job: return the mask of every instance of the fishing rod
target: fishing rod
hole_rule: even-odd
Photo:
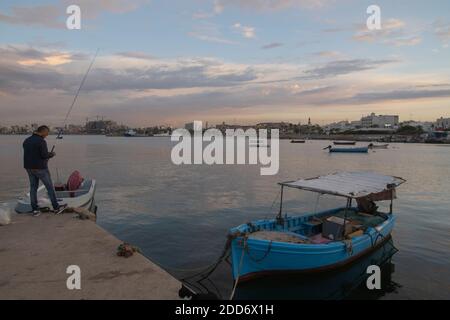
[[[93,58],[79,86],[71,105],[70,106],[67,112],[60,130],[59,131],[56,140],[60,139],[62,134],[62,128],[64,128],[67,122],[69,116],[72,110],[75,105],[81,90],[94,63],[98,54],[99,50],[100,49],[97,49]],[[55,143],[50,151],[54,152],[56,145],[56,141]]]

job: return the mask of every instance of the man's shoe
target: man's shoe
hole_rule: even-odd
[[[54,210],[54,214],[58,215],[63,213],[63,211],[67,208],[67,204],[63,204],[65,205],[60,205],[58,209],[56,210]]]
[[[38,210],[33,210],[32,215],[33,217],[37,217],[41,215],[41,212]]]

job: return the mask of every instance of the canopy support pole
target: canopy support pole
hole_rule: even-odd
[[[282,225],[284,223],[282,215],[283,196],[283,193],[284,187],[282,184],[281,188],[280,203],[280,205],[279,212],[277,216],[277,224]]]
[[[352,198],[347,198],[347,202],[344,217],[344,221],[342,235],[344,240],[345,238],[345,233],[347,221],[347,216],[348,212],[351,207],[352,203]]]
[[[390,210],[390,215],[394,214],[393,213],[393,207],[394,193],[394,189],[391,189],[391,195]]]

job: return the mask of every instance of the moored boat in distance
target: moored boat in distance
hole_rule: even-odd
[[[170,132],[163,132],[165,133],[161,133],[153,134],[153,137],[169,137],[171,136]]]
[[[356,145],[356,141],[334,141],[333,144],[336,145]]]
[[[376,145],[372,143],[371,142],[368,146],[369,149],[388,149],[389,145],[390,144],[384,144]]]
[[[127,130],[124,134],[125,137],[147,137],[147,135],[142,134],[138,134],[135,130],[131,129],[129,130]]]
[[[329,146],[323,149],[325,150],[328,149],[330,153],[368,153],[369,147],[347,147],[349,148],[341,147],[338,148],[330,146]]]
[[[348,264],[373,251],[389,239],[396,219],[392,212],[396,188],[407,181],[401,178],[369,172],[343,172],[307,179],[278,183],[281,187],[281,196],[279,213],[275,219],[267,220],[258,220],[233,228],[228,232],[231,245],[232,268],[233,278],[238,282],[272,274],[322,272],[338,268]],[[341,197],[347,200],[345,206],[321,212],[289,217],[283,211],[283,188],[292,188]],[[385,213],[378,211],[375,201],[390,200],[389,212]],[[357,201],[357,206],[353,206],[353,200]]]
[[[290,141],[290,143],[297,144],[303,144],[307,142],[304,140],[298,140],[294,139]]]

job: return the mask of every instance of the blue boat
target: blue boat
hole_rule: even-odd
[[[337,148],[335,147],[329,146],[325,148],[324,149],[324,150],[329,149],[329,152],[332,153],[368,153],[369,149],[369,147],[353,147],[345,148],[341,147]]]
[[[391,260],[397,251],[393,239],[391,239],[382,245],[382,246],[346,267],[341,269],[337,272],[320,273],[316,276],[309,274],[301,274],[295,275],[291,274],[259,278],[258,281],[249,281],[242,286],[238,286],[233,299],[238,300],[312,300],[372,299],[380,298],[390,292],[395,284],[392,280],[392,275],[395,271],[394,265]],[[369,276],[366,269],[372,265],[376,265],[380,267],[382,276],[381,281],[381,290],[369,290],[366,283]]]
[[[396,188],[406,181],[402,178],[382,175],[369,172],[346,172],[280,183],[281,188],[281,196],[279,213],[275,219],[254,221],[229,230],[229,237],[231,244],[232,272],[235,283],[273,274],[322,272],[338,268],[354,261],[378,248],[389,239],[396,219],[392,212],[392,207]],[[345,198],[346,206],[322,212],[290,217],[283,213],[283,192],[285,187],[298,189]],[[390,208],[388,213],[379,212],[375,202],[390,200]],[[357,206],[352,204],[355,199]]]

